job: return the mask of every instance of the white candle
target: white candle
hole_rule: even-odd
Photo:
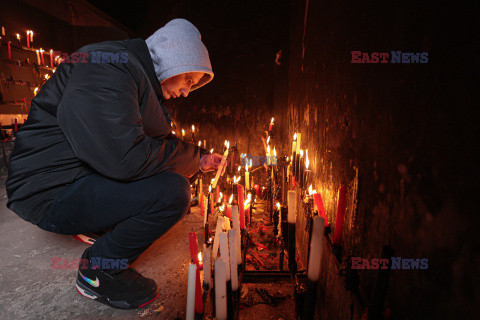
[[[227,158],[228,156],[229,142],[227,142],[226,145],[226,149],[223,156],[220,164],[217,170],[217,171],[216,175],[212,184],[213,188],[216,188],[217,184],[221,174],[223,173],[223,169],[226,163]]]
[[[203,258],[204,280],[204,284],[208,284],[209,288],[211,285],[211,247],[209,246],[207,247],[204,243]]]
[[[296,209],[297,205],[296,200],[296,191],[290,190],[288,193],[288,217],[287,216],[288,223],[295,223],[296,221]]]
[[[215,262],[215,279],[214,277],[215,283],[215,300],[216,320],[227,320],[227,303],[226,280],[226,263],[222,258],[218,258]]]
[[[37,61],[37,65],[40,65],[41,63],[39,52],[39,50],[36,50]]]
[[[320,272],[322,252],[322,246],[325,224],[325,220],[319,216],[315,216],[313,220],[312,236],[311,240],[309,261],[308,266],[308,278],[312,281],[318,281],[320,276]]]
[[[301,141],[301,135],[299,132],[297,135],[296,149],[296,153],[298,154],[300,153]]]
[[[236,244],[236,237],[237,235],[234,229],[228,231],[229,244],[231,261],[230,266],[231,281],[232,289],[233,291],[237,291],[239,286],[238,281],[238,276],[237,265],[238,264],[233,261],[236,254],[237,245]]]
[[[224,260],[227,264],[226,273],[226,277],[227,281],[230,280],[230,264],[228,242],[227,232],[222,232],[220,235],[220,257],[224,259]]]
[[[232,206],[232,210],[233,230],[235,231],[236,235],[235,241],[236,249],[235,247],[236,257],[236,262],[238,266],[242,263],[241,252],[241,235],[240,228],[239,211],[238,206],[233,205],[235,206]]]
[[[225,231],[229,231],[231,229],[230,220],[228,217],[224,217],[224,221],[223,230]],[[222,205],[225,206],[225,205],[226,204]]]
[[[196,264],[189,263],[188,276],[188,283],[187,296],[187,300],[186,319],[189,320],[194,320],[195,310],[195,297],[196,275]]]
[[[222,216],[218,216],[214,240],[212,254],[213,259],[216,259],[218,254],[219,242],[220,239],[219,236],[222,231],[223,226],[224,222],[224,217]]]

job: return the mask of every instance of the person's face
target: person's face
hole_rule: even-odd
[[[198,83],[205,73],[200,72],[191,72],[189,73],[183,73],[169,78],[160,83],[162,90],[162,94],[165,99],[176,98],[182,96],[187,97],[190,91],[192,86]]]

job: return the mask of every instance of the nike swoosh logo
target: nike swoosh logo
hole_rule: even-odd
[[[95,281],[88,278],[84,276],[84,275],[79,272],[80,276],[88,283],[94,287],[99,287],[100,284],[99,281],[98,277],[96,277]]]

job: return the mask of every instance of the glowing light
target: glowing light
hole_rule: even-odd
[[[267,149],[267,154],[271,153],[270,152],[270,147],[268,144]]]
[[[277,209],[280,210],[281,206],[279,202],[277,202],[276,205]]]
[[[39,89],[37,86],[34,90],[34,95],[36,95]]]
[[[300,150],[300,156],[303,157],[303,150]]]
[[[275,146],[273,151],[274,157],[276,157],[276,150]]]
[[[171,131],[173,132],[171,133],[175,135],[175,131]]]
[[[270,141],[270,137],[269,135],[266,141],[267,145],[268,145]]]
[[[308,151],[308,149],[306,149],[306,163],[305,161],[306,170],[308,170],[309,166]]]
[[[196,126],[192,125],[192,132],[195,132],[195,127]]]
[[[317,191],[312,189],[312,184],[311,184],[308,189],[309,194],[310,196],[316,194],[317,192]]]
[[[199,141],[198,144],[198,146],[201,146],[201,141]]]
[[[229,199],[229,204],[232,204],[233,199],[233,195],[232,193]]]
[[[244,201],[244,207],[246,207],[251,201],[251,194],[249,193],[247,197],[246,201]]]
[[[234,184],[238,183],[240,181],[241,177],[240,176],[238,177],[234,176]]]
[[[295,142],[297,139],[297,133],[295,133],[293,139]]]
[[[242,171],[241,170],[241,166],[238,166],[238,172]]]
[[[185,134],[185,132],[183,128],[182,130],[182,136],[186,135]]]
[[[198,254],[198,260],[201,264],[202,260],[202,255],[200,251]]]
[[[44,76],[45,80],[48,80],[49,76],[50,75],[46,74]]]
[[[271,122],[272,123],[274,123],[274,117],[272,117]]]
[[[221,191],[219,194],[219,197],[218,202],[220,203],[222,201],[223,195]]]
[[[211,193],[211,185],[209,185],[209,193]]]
[[[213,153],[214,149],[213,147],[210,151],[210,153]]]

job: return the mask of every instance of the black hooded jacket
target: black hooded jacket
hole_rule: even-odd
[[[200,156],[205,150],[171,136],[171,120],[167,109],[161,106],[162,93],[146,43],[141,39],[121,41],[111,41],[88,45],[76,51],[83,54],[78,62],[62,63],[33,100],[27,121],[17,134],[14,149],[11,156],[6,187],[8,198],[7,207],[14,211],[23,219],[36,224],[45,217],[57,192],[63,187],[84,176],[94,172],[118,181],[131,181],[145,178],[164,171],[173,171],[188,177],[196,174],[200,168]],[[85,57],[88,52],[88,61],[81,62]],[[116,62],[119,56],[122,61]],[[103,61],[98,58],[103,55]]]

